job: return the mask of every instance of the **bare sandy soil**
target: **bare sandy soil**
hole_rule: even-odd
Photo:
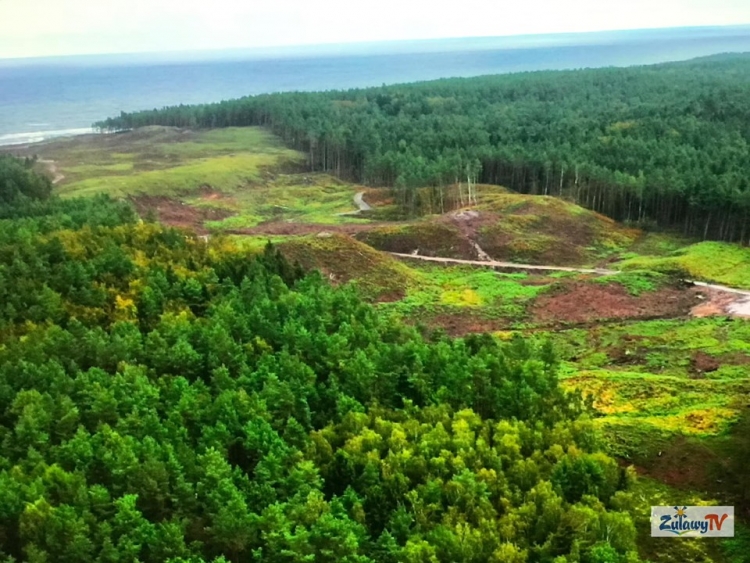
[[[698,318],[714,316],[727,316],[739,318],[750,318],[750,295],[747,295],[710,286],[708,287],[697,287],[696,289],[702,297],[700,302],[691,309],[691,316]]]
[[[686,317],[699,298],[696,290],[684,290],[670,287],[636,296],[629,294],[625,288],[617,284],[600,284],[580,282],[575,282],[568,285],[560,292],[541,296],[533,305],[531,310],[533,318],[539,322],[546,323],[563,322],[577,324],[581,324],[599,320],[673,318]]]
[[[141,196],[131,199],[138,213],[142,216],[148,216],[151,212],[163,224],[173,227],[191,230],[197,234],[204,235],[209,232],[202,223],[208,220],[220,220],[233,215],[231,211],[215,208],[197,208],[167,197],[155,196]]]

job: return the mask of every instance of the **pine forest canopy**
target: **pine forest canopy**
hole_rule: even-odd
[[[45,199],[51,194],[52,184],[48,178],[34,173],[32,169],[34,164],[33,160],[27,159],[22,160],[6,155],[0,154],[0,204],[5,204],[15,201],[20,197],[35,199]]]
[[[183,127],[268,126],[291,146],[308,153],[312,169],[330,171],[361,182],[394,187],[404,208],[414,213],[424,206],[416,187],[431,186],[434,193],[459,180],[501,184],[519,192],[560,195],[619,220],[645,223],[652,222],[706,238],[746,242],[750,236],[746,226],[750,203],[750,54],[717,56],[689,61],[640,67],[525,73],[315,93],[285,93],[255,96],[211,104],[129,113],[97,123],[96,127],[112,131],[150,125],[167,125]]]

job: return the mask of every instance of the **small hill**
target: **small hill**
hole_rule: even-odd
[[[288,260],[299,262],[305,269],[318,269],[335,283],[345,283],[356,279],[364,297],[378,301],[390,301],[402,298],[406,290],[416,279],[414,272],[407,266],[397,260],[370,247],[346,235],[322,231],[316,235],[297,237],[277,243],[277,247]]]
[[[497,189],[482,192],[479,205],[403,224],[378,227],[357,234],[357,239],[379,250],[403,253],[417,252],[421,255],[468,259],[490,258],[494,260],[565,266],[594,264],[628,248],[639,236],[639,231],[625,228],[606,217],[555,197],[516,194]]]
[[[504,194],[493,194],[492,199],[478,206],[479,213],[487,213],[498,218],[494,221],[487,220],[477,231],[477,243],[494,259],[555,265],[573,265],[594,263],[633,244],[639,235],[639,231],[625,228],[611,219],[561,199],[549,196],[533,196],[508,193]]]
[[[407,254],[416,251],[422,255],[464,259],[468,258],[475,259],[480,258],[470,241],[457,226],[446,222],[437,221],[433,219],[425,221],[398,225],[391,225],[378,227],[356,234],[357,239],[379,250]]]

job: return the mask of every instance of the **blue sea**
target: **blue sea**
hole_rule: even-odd
[[[25,144],[57,136],[86,133],[94,122],[124,111],[158,108],[169,105],[202,103],[262,93],[343,89],[436,79],[552,69],[566,69],[637,65],[682,60],[719,53],[750,51],[750,26],[716,27],[491,38],[477,38],[240,51],[65,57],[37,59],[0,59],[0,145]]]

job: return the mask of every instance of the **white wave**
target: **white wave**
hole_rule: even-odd
[[[94,133],[93,128],[76,128],[74,129],[66,129],[60,130],[42,131],[15,133],[0,135],[0,146],[7,145],[14,145],[35,143],[54,138]]]

